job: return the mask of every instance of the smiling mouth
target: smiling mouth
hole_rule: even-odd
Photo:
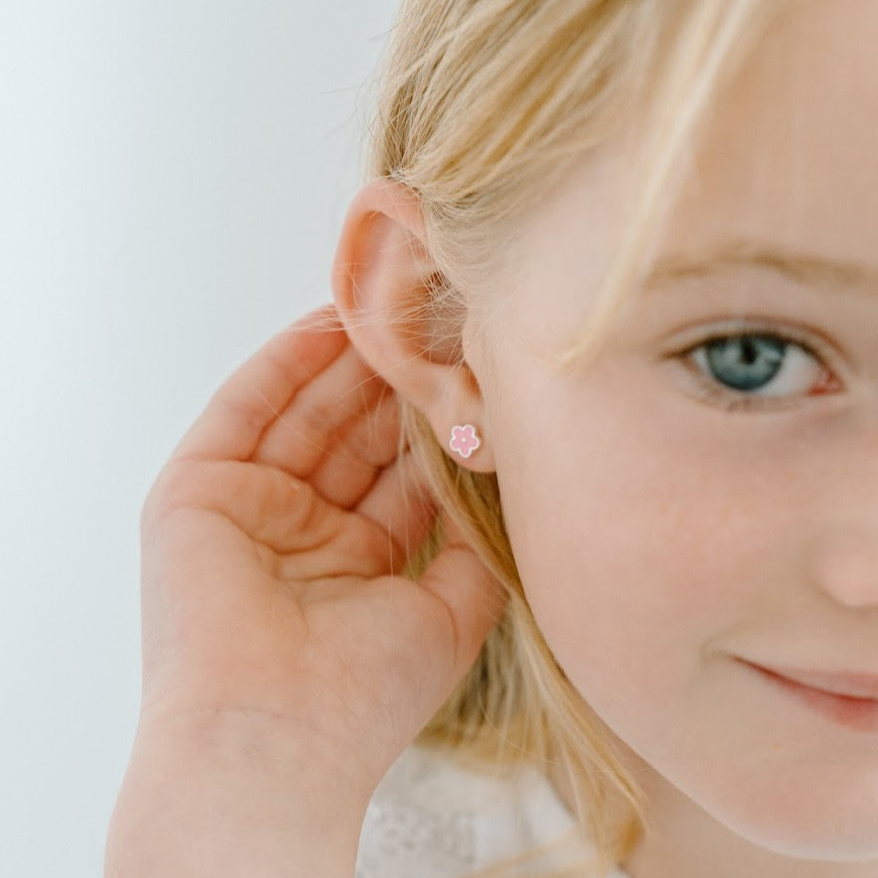
[[[742,662],[780,693],[801,705],[807,706],[814,712],[838,725],[858,731],[878,733],[878,698],[853,696],[814,687],[781,675],[761,666],[746,662]]]

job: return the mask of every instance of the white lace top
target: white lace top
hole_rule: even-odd
[[[456,764],[449,756],[412,744],[383,778],[370,803],[362,830],[355,878],[460,878],[534,848],[557,841],[563,844],[536,861],[539,866],[571,864],[573,857],[587,855],[590,849],[577,837],[574,820],[549,783],[536,769],[518,770],[509,777],[476,774]],[[533,874],[534,860],[509,873],[524,878]],[[623,870],[614,870],[605,878],[629,878]]]

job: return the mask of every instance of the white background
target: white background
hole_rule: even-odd
[[[139,522],[141,503],[163,462],[219,384],[265,340],[311,308],[330,299],[329,268],[344,212],[360,180],[360,156],[373,95],[369,80],[393,20],[397,0],[156,0],[120,3],[116,0],[0,1],[0,468],[0,876],[100,876],[106,828],[132,743],[140,697]]]

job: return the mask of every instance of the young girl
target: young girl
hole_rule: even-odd
[[[878,5],[862,0],[407,0],[393,35],[382,90],[369,180],[349,208],[332,276],[336,302],[274,337],[220,389],[158,477],[143,509],[143,708],[133,751],[109,830],[106,876],[375,876],[554,875],[647,878],[876,878],[878,874],[878,218]]]

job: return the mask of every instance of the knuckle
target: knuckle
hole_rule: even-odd
[[[339,404],[338,400],[326,400],[322,399],[311,401],[299,414],[305,429],[305,435],[309,438],[316,438],[319,442],[328,433],[338,416]]]
[[[200,492],[199,487],[203,481],[198,462],[190,461],[171,461],[160,471],[142,504],[140,519],[140,527],[142,533],[180,508],[197,502]]]

